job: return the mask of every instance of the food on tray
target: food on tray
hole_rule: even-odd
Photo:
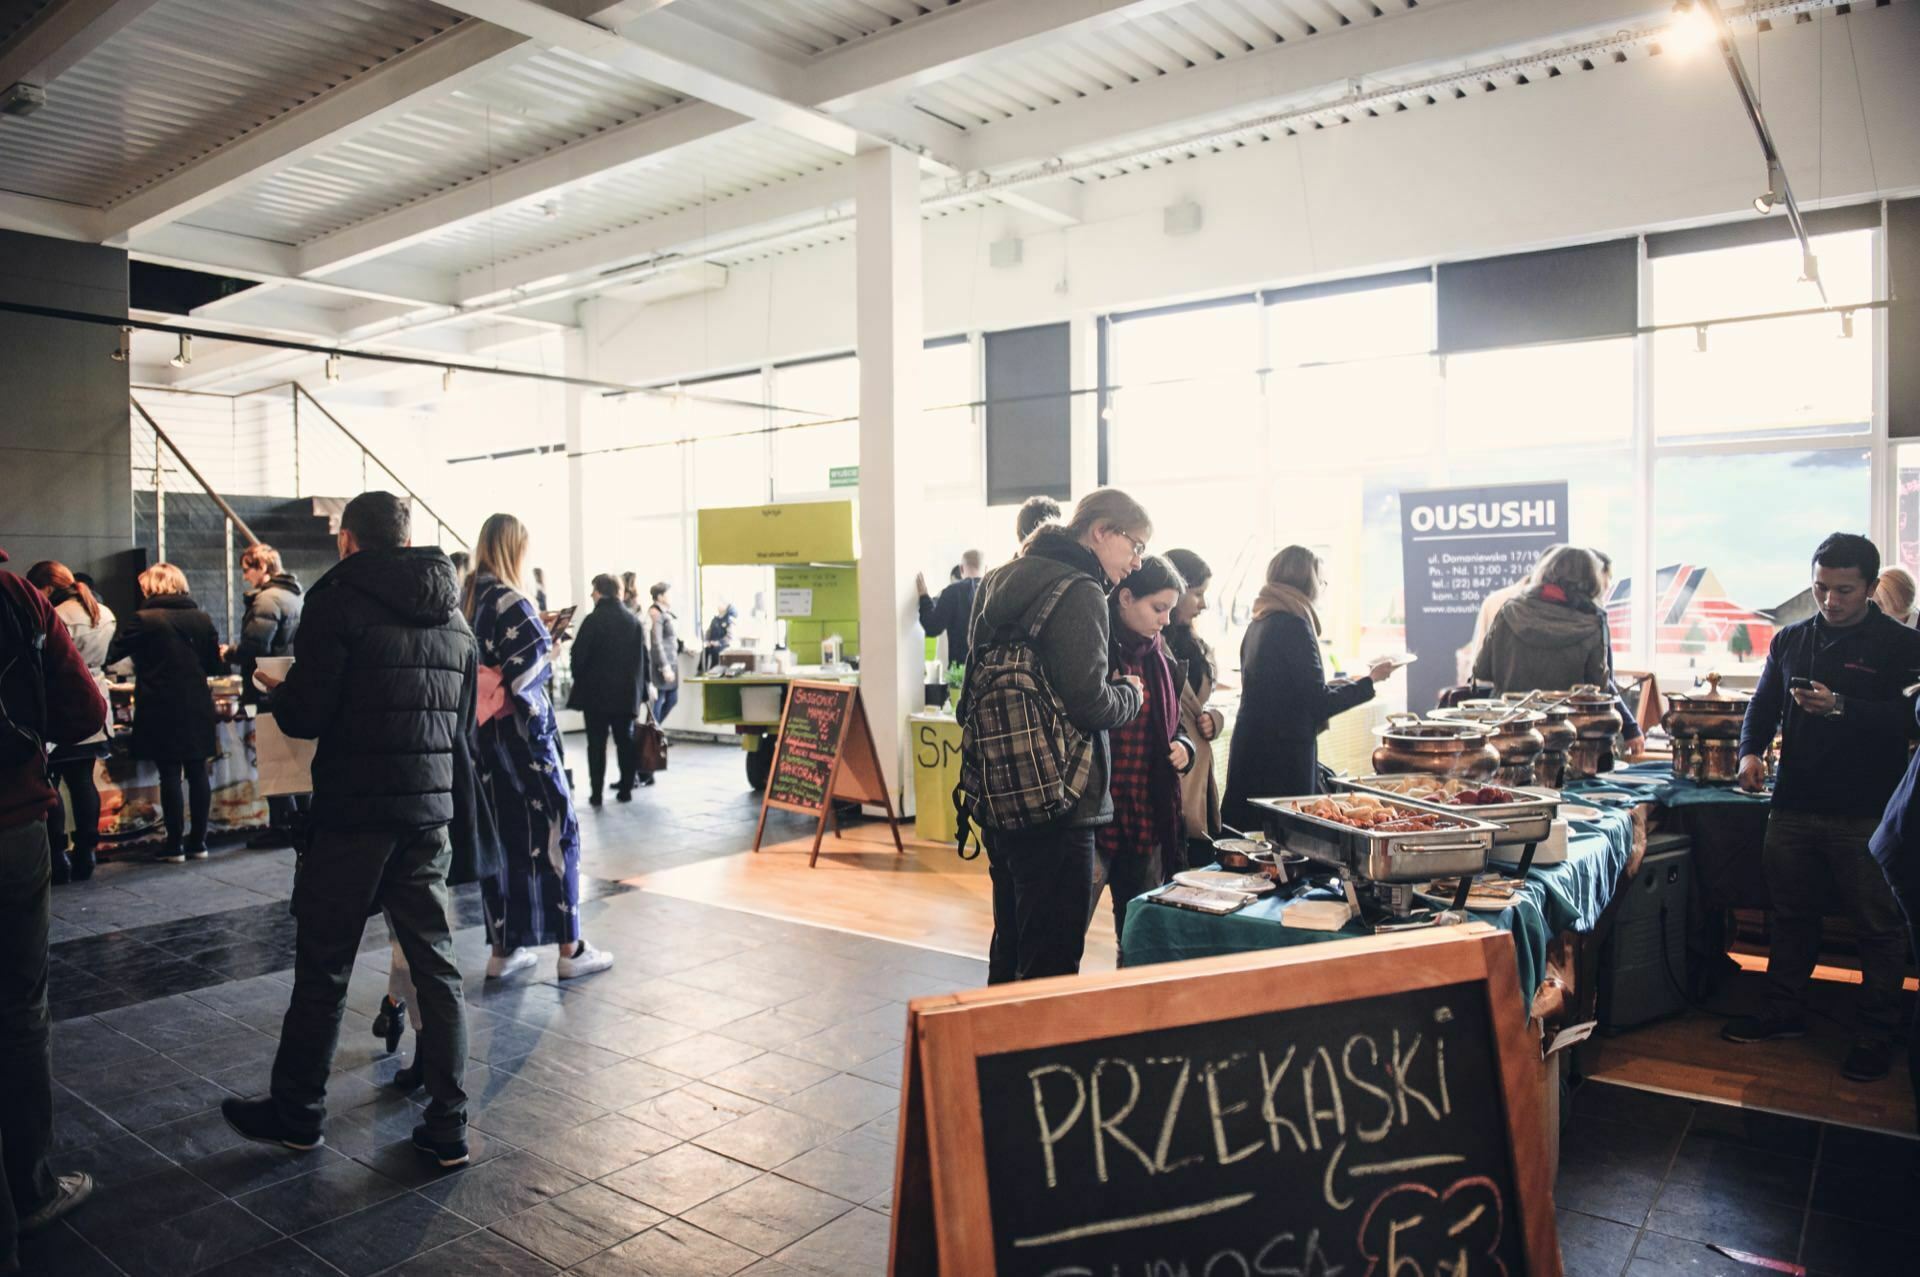
[[[1436,815],[1409,812],[1366,796],[1351,797],[1324,797],[1299,805],[1298,810],[1302,813],[1322,820],[1380,833],[1426,832],[1446,827],[1443,818]]]
[[[1413,800],[1455,806],[1484,806],[1526,802],[1529,797],[1497,786],[1466,783],[1460,781],[1420,778],[1392,786],[1395,791]]]

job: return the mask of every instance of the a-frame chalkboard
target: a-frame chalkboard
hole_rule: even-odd
[[[822,840],[829,819],[839,828],[832,801],[843,799],[884,806],[897,854],[905,854],[887,787],[857,685],[797,680],[790,682],[752,850],[758,853],[770,807],[810,815],[817,820],[809,867],[817,866]]]
[[[1040,981],[918,1000],[909,1009],[889,1270],[897,1277],[1132,1273],[1291,1274],[1354,1277],[1561,1277],[1543,1118],[1539,1048],[1520,998],[1510,935],[1474,925]]]

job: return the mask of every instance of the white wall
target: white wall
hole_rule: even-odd
[[[1009,327],[1188,297],[1515,251],[1745,215],[1766,181],[1756,142],[1723,64],[1705,54],[1653,57],[1239,149],[1085,187],[1084,222],[1058,231],[1001,208],[934,218],[925,227],[925,319],[928,334]],[[1774,28],[1741,44],[1750,68],[1758,66],[1764,106],[1800,201],[1808,207],[1920,190],[1920,4],[1902,4]],[[854,346],[854,245],[845,242],[736,266],[721,290],[643,308],[600,299],[583,308],[595,368],[608,379],[646,382]],[[1185,199],[1203,206],[1204,228],[1180,239],[1162,234],[1161,210]],[[1024,261],[998,271],[986,263],[992,241],[1025,232]]]

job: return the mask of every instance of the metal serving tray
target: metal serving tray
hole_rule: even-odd
[[[1374,882],[1423,882],[1437,877],[1478,874],[1485,869],[1499,825],[1396,799],[1381,799],[1389,806],[1408,815],[1441,815],[1448,821],[1443,828],[1427,831],[1381,833],[1314,817],[1299,809],[1329,795],[1308,796],[1253,799],[1253,804],[1271,814],[1269,822],[1289,850],[1344,867],[1362,879]]]
[[[1487,787],[1473,782],[1449,781],[1434,777],[1396,774],[1335,779],[1338,787],[1378,798],[1403,802],[1426,811],[1480,820],[1500,827],[1493,844],[1503,846],[1543,842],[1549,836],[1561,799],[1552,791],[1489,783],[1494,787],[1524,796],[1521,802],[1460,807],[1409,797],[1406,790],[1438,783],[1455,789]]]

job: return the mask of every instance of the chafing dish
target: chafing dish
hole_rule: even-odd
[[[1711,672],[1702,680],[1708,688],[1704,693],[1684,693],[1669,695],[1669,709],[1660,721],[1672,741],[1674,776],[1703,783],[1730,783],[1738,778],[1739,740],[1751,694],[1720,691],[1721,674]]]
[[[1387,806],[1410,816],[1439,815],[1442,823],[1436,829],[1405,832],[1380,832],[1326,820],[1303,811],[1301,807],[1326,799],[1328,794],[1253,800],[1254,805],[1270,814],[1269,823],[1286,849],[1344,868],[1358,878],[1377,883],[1420,883],[1440,876],[1473,875],[1484,870],[1499,825],[1395,798],[1381,799]]]
[[[1470,722],[1486,727],[1492,734],[1491,742],[1499,757],[1496,779],[1505,786],[1538,784],[1538,765],[1546,743],[1540,728],[1548,716],[1532,708],[1462,706],[1435,710],[1429,717],[1434,720]]]
[[[1500,757],[1486,729],[1473,723],[1428,721],[1408,713],[1389,714],[1386,724],[1373,730],[1381,742],[1371,758],[1378,773],[1414,773],[1482,779],[1492,776],[1499,769]]]
[[[1464,806],[1449,805],[1443,798],[1417,797],[1413,795],[1440,789],[1447,797],[1478,787],[1471,781],[1402,775],[1377,775],[1336,781],[1342,788],[1455,816],[1463,816],[1495,825],[1494,845],[1503,846],[1538,843],[1549,836],[1560,802],[1558,794],[1500,786],[1515,794],[1517,802]]]
[[[1613,744],[1624,726],[1616,694],[1593,686],[1581,686],[1565,692],[1544,692],[1540,695],[1549,703],[1557,704],[1570,711],[1571,721],[1577,737],[1569,752],[1566,779],[1592,779],[1614,767]]]
[[[1461,709],[1513,709],[1522,701],[1532,699],[1529,710],[1543,715],[1543,720],[1537,727],[1543,741],[1543,749],[1537,760],[1532,784],[1557,791],[1566,781],[1569,755],[1580,735],[1573,722],[1573,710],[1565,705],[1539,702],[1538,693],[1511,693],[1502,698],[1476,699],[1461,702]]]

